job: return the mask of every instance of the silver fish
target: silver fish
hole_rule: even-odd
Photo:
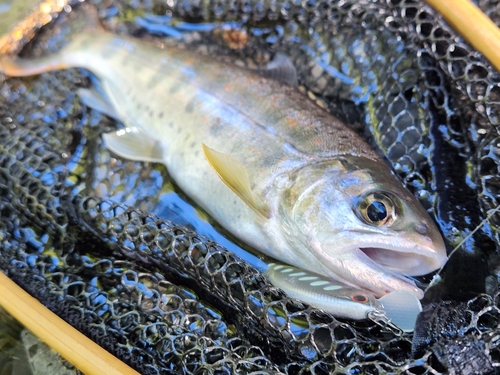
[[[22,76],[71,67],[86,68],[98,76],[107,99],[101,98],[93,91],[81,90],[86,102],[123,121],[127,128],[103,135],[108,148],[118,155],[129,159],[164,163],[180,188],[229,231],[254,248],[284,262],[382,296],[396,290],[406,290],[421,298],[424,292],[405,276],[427,274],[442,266],[446,260],[445,246],[437,228],[421,205],[402,185],[389,168],[365,142],[336,118],[314,104],[295,89],[251,71],[175,48],[160,49],[146,43],[100,31],[80,33],[60,53],[32,60],[24,60],[3,56],[0,60],[0,70],[11,76]]]

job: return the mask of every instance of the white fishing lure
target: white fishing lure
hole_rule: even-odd
[[[366,291],[351,287],[324,277],[289,265],[270,263],[268,269],[264,273],[275,286],[284,290],[290,297],[298,299],[333,315],[337,317],[360,320],[369,319],[372,314],[376,316],[385,315],[390,322],[405,332],[413,331],[418,314],[423,310],[419,300],[413,294],[406,291],[394,291],[378,299]]]

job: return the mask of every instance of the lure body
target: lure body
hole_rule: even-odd
[[[298,268],[286,265],[271,263],[265,274],[275,286],[285,290],[290,297],[299,299],[325,311],[330,312],[339,317],[355,319],[359,320],[366,319],[370,313],[378,310],[382,310],[382,305],[373,295],[362,290],[346,286],[328,279],[324,277],[306,272]]]
[[[385,319],[404,331],[409,332],[413,331],[418,315],[423,310],[420,302],[415,295],[403,290],[395,291],[385,295],[378,300],[371,294],[366,291],[344,285],[320,275],[314,274],[292,266],[281,264],[270,263],[265,273],[268,278],[275,286],[285,290],[290,297],[298,299],[322,310],[331,313],[337,317],[360,320],[367,319]]]

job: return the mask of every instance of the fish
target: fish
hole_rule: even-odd
[[[97,76],[103,96],[95,89],[80,89],[78,93],[84,103],[122,122],[125,128],[103,135],[106,148],[125,159],[163,163],[180,189],[230,233],[253,248],[275,259],[381,297],[395,291],[406,291],[421,299],[424,292],[408,277],[427,274],[443,266],[447,259],[445,244],[437,227],[427,212],[392,172],[390,168],[365,141],[338,119],[311,101],[294,87],[289,60],[278,58],[272,65],[274,80],[261,71],[253,71],[175,47],[159,48],[143,41],[98,30],[84,31],[75,36],[60,52],[32,59],[25,59],[4,55],[0,57],[0,71],[9,76],[29,76],[49,71],[74,67],[87,69]]]

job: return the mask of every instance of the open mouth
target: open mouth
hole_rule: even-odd
[[[411,270],[406,266],[401,267],[401,264],[407,263],[418,266],[420,261],[414,262],[415,256],[422,257],[413,253],[401,255],[401,252],[384,248],[370,247],[356,248],[340,255],[330,257],[325,259],[322,263],[325,267],[325,275],[357,288],[363,289],[371,292],[377,297],[381,297],[393,291],[400,290],[405,290],[413,294],[420,300],[423,296],[423,291],[411,280],[404,276],[410,276]]]
[[[378,264],[392,271],[405,274],[409,276],[417,276],[429,273],[431,271],[429,268],[429,259],[427,259],[420,254],[409,252],[404,252],[381,248],[360,248],[360,250],[372,260]]]

